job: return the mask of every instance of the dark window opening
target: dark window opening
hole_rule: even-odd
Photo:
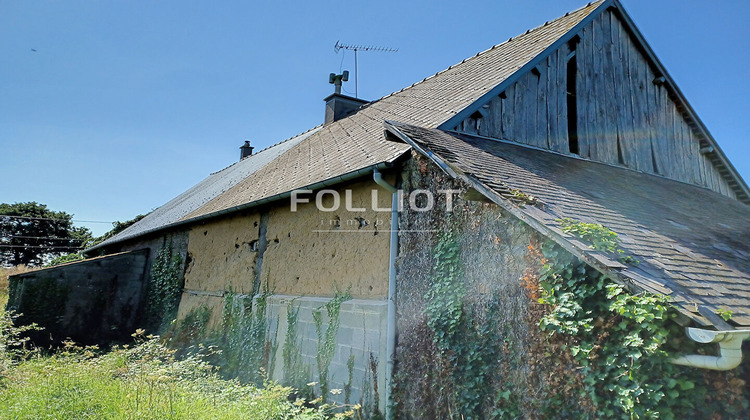
[[[577,113],[577,96],[576,85],[577,63],[576,56],[572,55],[567,64],[567,71],[566,75],[567,79],[567,90],[566,94],[567,100],[567,110],[568,140],[570,153],[579,154],[579,149],[577,125],[578,116]],[[570,47],[574,50],[574,45]]]
[[[580,36],[578,35],[574,35],[568,42],[568,46],[571,52],[575,51],[578,43],[580,42]]]
[[[621,146],[621,143],[619,135],[618,134],[617,141],[617,145],[618,163],[622,165],[624,165],[625,164]]]
[[[481,127],[481,121],[483,117],[482,113],[478,111],[476,111],[470,115],[470,119],[474,120],[474,127],[478,133]]]
[[[660,174],[659,170],[655,156],[655,153],[653,143],[651,145],[651,154],[653,170],[654,174]]]

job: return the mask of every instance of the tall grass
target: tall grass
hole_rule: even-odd
[[[181,360],[174,359],[174,351],[165,347],[157,337],[143,338],[136,346],[117,348],[100,355],[96,348],[79,348],[70,343],[50,356],[44,356],[38,353],[4,371],[0,380],[0,417],[24,419],[54,418],[169,419],[323,419],[334,417],[350,417],[356,414],[354,409],[344,412],[343,408],[289,399],[292,389],[268,382],[261,388],[220,378],[215,369],[198,356],[194,355]]]
[[[15,315],[5,312],[4,299],[0,308],[0,419],[89,419],[303,419],[307,420],[360,417],[359,407],[321,404],[321,398],[311,401],[291,398],[297,391],[268,381],[261,387],[240,384],[237,380],[226,380],[219,376],[216,368],[206,362],[203,358],[214,350],[204,349],[181,359],[175,358],[175,351],[166,347],[158,337],[144,337],[141,330],[134,335],[136,343],[103,352],[94,347],[82,348],[70,343],[50,354],[29,347],[23,336],[28,327],[20,327],[13,324]],[[16,273],[21,271],[4,269],[0,273],[0,298],[7,297],[7,273]]]

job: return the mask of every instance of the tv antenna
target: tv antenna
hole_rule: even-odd
[[[337,41],[334,46],[335,53],[338,53],[340,49],[349,50],[353,50],[355,57],[355,69],[354,73],[355,77],[355,97],[358,97],[358,51],[387,52],[398,52],[399,48],[394,48],[379,46],[353,45],[355,44],[343,44]]]

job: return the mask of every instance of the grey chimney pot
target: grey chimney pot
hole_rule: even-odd
[[[244,145],[240,147],[241,151],[240,161],[241,160],[252,155],[254,147],[250,146],[250,141],[245,141]]]

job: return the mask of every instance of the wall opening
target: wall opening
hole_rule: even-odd
[[[474,121],[473,125],[478,133],[481,127],[481,123],[483,116],[479,111],[475,111],[469,118],[474,120]]]
[[[575,154],[579,154],[578,130],[577,123],[578,118],[577,113],[577,88],[576,84],[577,66],[576,49],[577,43],[573,40],[568,44],[571,52],[568,58],[566,76],[567,82],[566,95],[568,136],[569,152]]]
[[[656,174],[660,174],[660,172],[658,167],[653,144],[652,142],[651,147],[651,156],[653,169],[653,173]]]

